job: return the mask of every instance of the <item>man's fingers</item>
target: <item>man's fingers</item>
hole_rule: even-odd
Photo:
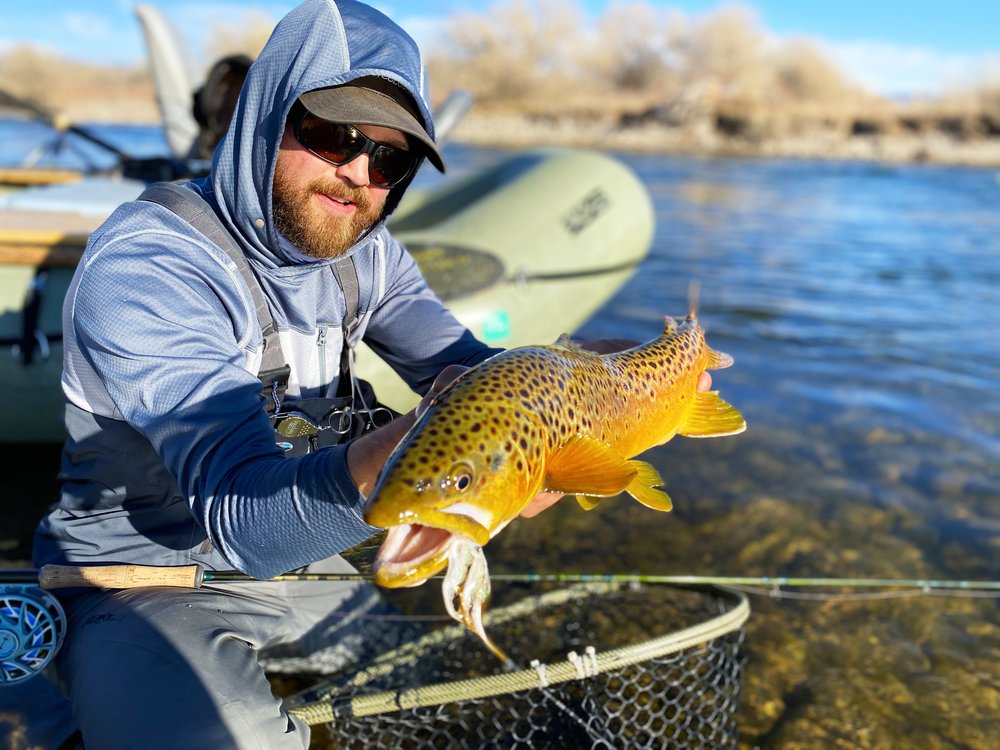
[[[619,352],[637,346],[640,342],[634,340],[621,338],[615,338],[613,339],[602,339],[584,340],[576,342],[579,347],[592,352],[600,354],[607,354]]]
[[[564,493],[552,492],[542,492],[535,496],[520,514],[521,517],[528,518],[534,517],[555,503],[564,496]]]
[[[703,371],[700,375],[698,380],[697,387],[697,391],[707,391],[711,389],[712,383],[712,376],[707,371]]]
[[[420,418],[430,405],[434,398],[442,392],[453,382],[460,376],[471,368],[458,365],[450,365],[443,370],[439,374],[435,379],[429,391],[421,400],[414,411],[416,418]]]
[[[471,368],[459,365],[450,365],[439,373],[431,387],[431,391],[435,393],[440,393],[456,379]]]

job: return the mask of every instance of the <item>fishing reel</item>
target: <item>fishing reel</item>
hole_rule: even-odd
[[[66,631],[66,618],[63,608],[54,596],[34,585],[16,585],[0,585],[0,687],[25,681],[44,670],[51,662],[63,641]]]

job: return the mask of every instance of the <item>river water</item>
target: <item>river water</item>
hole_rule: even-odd
[[[649,186],[658,224],[649,259],[621,292],[578,332],[583,336],[649,339],[660,333],[664,314],[683,315],[690,280],[701,282],[700,318],[712,346],[735,356],[734,368],[713,373],[722,396],[742,410],[750,428],[741,436],[703,441],[678,438],[646,455],[660,469],[676,509],[658,515],[624,498],[584,514],[573,502],[561,503],[532,521],[515,524],[489,545],[493,571],[547,570],[711,575],[940,578],[990,582],[1000,579],[1000,177],[997,170],[816,161],[707,159],[617,154]],[[1000,745],[1000,630],[996,598],[924,596],[801,598],[753,596],[740,724],[745,747],[990,748]],[[503,157],[504,152],[451,144],[445,150],[454,175]],[[109,128],[106,134],[152,152],[160,143],[155,129]],[[11,161],[9,139],[0,144],[0,162]]]
[[[687,280],[702,281],[702,321],[712,345],[735,356],[735,367],[715,373],[716,387],[745,414],[750,429],[739,437],[712,441],[673,441],[654,453],[677,507],[673,518],[649,518],[624,505],[605,513],[607,545],[633,547],[619,554],[618,568],[680,573],[860,577],[932,577],[989,580],[1000,578],[1000,172],[986,170],[808,161],[711,160],[624,156],[653,192],[658,228],[651,256],[640,275],[583,330],[586,335],[652,336],[664,312],[680,313]],[[754,598],[742,730],[748,744],[776,747],[993,747],[1000,743],[1000,633],[996,600],[914,598],[874,601],[791,602]]]

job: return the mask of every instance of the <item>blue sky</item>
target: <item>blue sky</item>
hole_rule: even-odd
[[[1000,2],[989,0],[812,0],[752,0],[743,3],[757,12],[764,28],[777,37],[804,36],[819,42],[846,73],[876,92],[891,95],[936,93],[943,87],[1000,79]],[[8,0],[0,4],[0,50],[20,42],[30,42],[73,59],[116,64],[136,63],[143,58],[143,43],[130,0],[36,0],[24,2]],[[282,0],[144,0],[148,4],[158,6],[183,34],[192,50],[202,53],[206,36],[215,25],[233,21],[252,11],[277,19],[296,3]],[[449,15],[460,9],[480,11],[492,4],[465,0],[371,0],[373,4],[402,24],[423,44],[431,40]],[[702,0],[649,0],[650,4],[663,8],[672,7],[691,17],[718,8],[721,3]],[[611,3],[604,0],[576,0],[577,6],[596,16]]]

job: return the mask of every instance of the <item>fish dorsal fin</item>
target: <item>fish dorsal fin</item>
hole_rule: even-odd
[[[731,405],[719,397],[717,391],[696,392],[692,405],[677,432],[682,435],[695,438],[731,435],[743,432],[746,428],[746,423],[741,413]]]
[[[625,459],[606,443],[590,436],[578,436],[560,448],[547,460],[544,486],[546,490],[571,494],[601,496],[612,496],[623,491],[637,474],[636,469]]]
[[[578,352],[585,351],[579,344],[572,339],[570,333],[562,333],[553,344],[553,346],[571,351]]]

